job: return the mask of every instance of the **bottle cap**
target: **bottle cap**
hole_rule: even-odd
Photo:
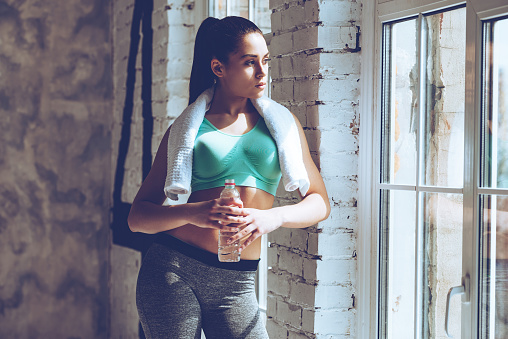
[[[225,181],[225,185],[235,185],[235,183],[234,179],[226,179]]]

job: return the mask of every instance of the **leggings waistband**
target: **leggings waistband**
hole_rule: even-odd
[[[238,262],[222,262],[218,260],[217,254],[212,253],[198,247],[196,247],[166,233],[159,233],[156,237],[154,242],[180,252],[180,253],[210,266],[223,269],[241,271],[256,271],[260,260],[246,260],[242,259]]]

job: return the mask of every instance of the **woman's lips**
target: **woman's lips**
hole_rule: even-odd
[[[262,82],[264,83],[260,83],[254,87],[256,87],[262,89],[264,89],[266,87],[266,83]]]

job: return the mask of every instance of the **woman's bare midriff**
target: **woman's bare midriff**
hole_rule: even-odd
[[[219,231],[214,229],[198,227],[192,224],[188,224],[165,232],[189,244],[206,250],[213,253],[217,253],[218,247],[218,237]],[[274,196],[262,190],[251,187],[236,186],[240,194],[244,207],[249,208],[264,209],[268,209],[272,207],[274,200]],[[223,188],[219,187],[195,192],[190,195],[188,202],[196,202],[209,200],[218,198]],[[241,252],[241,259],[250,260],[259,259],[261,248],[261,238],[258,238],[245,249]]]

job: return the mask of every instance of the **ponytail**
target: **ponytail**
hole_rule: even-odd
[[[213,26],[221,20],[210,17],[203,21],[198,30],[195,41],[194,52],[192,67],[190,78],[189,93],[189,104],[195,101],[198,96],[205,90],[213,85],[215,78],[215,76],[210,67],[210,62],[212,58],[212,54],[209,36]]]
[[[220,20],[216,18],[209,17],[202,22],[198,30],[195,41],[193,61],[190,78],[189,93],[189,104],[193,103],[202,92],[212,86],[216,79],[215,75],[211,69],[211,59],[216,58],[226,64],[231,53],[235,52],[244,36],[250,33],[257,33],[262,34],[262,31],[252,22],[245,18],[234,16],[229,16]]]

